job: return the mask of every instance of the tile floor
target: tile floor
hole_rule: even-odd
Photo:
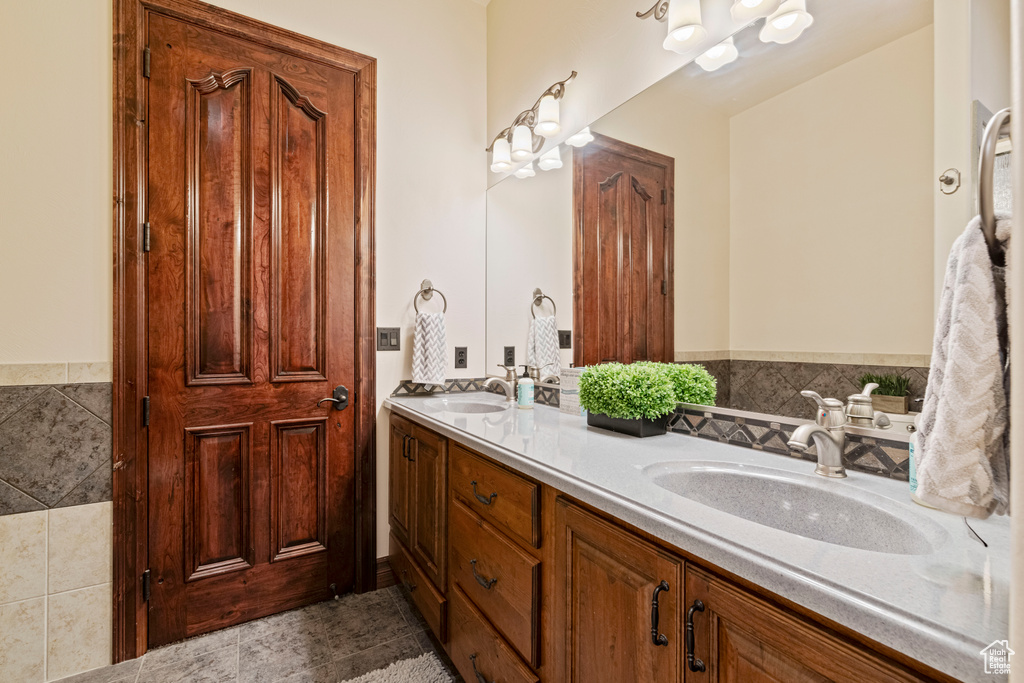
[[[351,679],[401,660],[418,656],[425,652],[436,652],[452,673],[454,668],[443,651],[426,629],[426,623],[399,587],[393,587],[361,595],[351,595],[276,615],[153,650],[141,658],[62,679],[61,683],[276,683],[334,683]],[[463,680],[453,673],[454,680]]]

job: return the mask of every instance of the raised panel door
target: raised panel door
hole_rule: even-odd
[[[408,459],[411,448],[410,441],[412,440],[411,427],[408,422],[392,415],[390,425],[389,456],[389,520],[392,532],[407,548],[410,544],[411,508],[410,483],[411,479],[410,470],[411,466]]]
[[[414,439],[409,461],[411,478],[409,486],[413,503],[410,522],[412,527],[411,549],[414,557],[435,585],[443,590],[446,584],[447,546],[447,439],[419,427],[414,427]]]

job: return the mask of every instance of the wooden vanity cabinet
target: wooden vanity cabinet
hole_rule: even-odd
[[[625,681],[641,681],[655,683],[677,683],[684,680],[682,634],[682,607],[684,603],[684,561],[562,498],[556,501],[555,576],[552,637],[558,639],[554,670],[556,679],[568,683],[621,683]]]
[[[393,413],[390,420],[389,469],[389,515],[391,530],[390,561],[398,581],[404,584],[424,615],[436,614],[435,634],[443,642],[446,636],[446,608],[444,595],[447,587],[447,477],[448,439]],[[429,588],[423,586],[424,579],[431,584]]]

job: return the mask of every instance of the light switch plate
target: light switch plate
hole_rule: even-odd
[[[396,327],[377,327],[377,351],[396,351],[400,350],[400,341],[401,337],[400,328]]]
[[[562,349],[572,349],[572,330],[558,330],[559,348]]]

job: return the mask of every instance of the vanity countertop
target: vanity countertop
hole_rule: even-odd
[[[940,671],[966,681],[998,681],[1006,678],[985,674],[980,651],[994,641],[1007,639],[1010,572],[1008,518],[970,522],[989,547],[969,538],[964,519],[915,505],[909,498],[907,483],[852,471],[844,480],[814,476],[812,462],[676,434],[638,439],[587,426],[586,420],[540,404],[530,411],[511,408],[497,413],[463,414],[436,409],[436,398],[390,397],[385,406],[537,480],[543,482],[717,566]],[[875,502],[894,515],[926,524],[935,549],[931,554],[904,555],[861,550],[805,538],[743,519],[677,495],[655,484],[649,473],[672,464],[727,463],[760,469],[770,468],[818,489],[853,487],[850,493]]]

